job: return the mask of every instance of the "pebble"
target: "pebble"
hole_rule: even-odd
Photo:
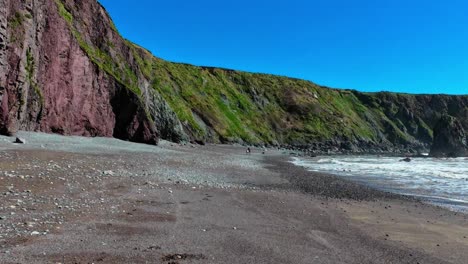
[[[108,171],[103,171],[103,173],[102,174],[104,175],[113,176],[116,174],[111,170],[106,170]]]
[[[36,231],[35,231],[31,232],[32,237],[33,236],[38,235],[40,235],[40,232]]]
[[[34,225],[34,223],[32,222],[25,222],[24,225],[28,227],[33,227]]]

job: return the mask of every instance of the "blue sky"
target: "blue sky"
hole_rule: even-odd
[[[216,66],[254,72],[269,73],[305,79],[319,84],[337,88],[349,88],[364,91],[390,91],[414,93],[433,93],[468,94],[468,1],[460,0],[441,1],[401,0],[290,0],[278,1],[248,0],[226,1],[213,0],[183,1],[140,0],[136,1],[120,0],[99,0],[108,10],[121,34],[126,38],[148,49],[158,57],[172,61],[208,66]]]

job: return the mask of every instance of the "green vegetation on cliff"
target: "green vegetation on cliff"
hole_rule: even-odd
[[[409,145],[417,143],[429,144],[432,140],[432,130],[435,120],[434,113],[449,112],[456,114],[468,106],[468,97],[410,95],[406,94],[379,93],[373,94],[347,90],[340,90],[323,87],[307,81],[264,74],[256,74],[230,70],[202,67],[168,62],[153,57],[150,76],[152,85],[167,101],[195,139],[219,142],[236,142],[241,141],[255,143],[260,142],[305,145],[317,142],[331,141],[350,142],[370,142],[377,145]],[[433,105],[429,112],[426,105],[439,100],[441,105]]]
[[[28,81],[36,94],[39,98],[39,103],[43,106],[45,100],[41,90],[36,82],[35,82],[33,77],[35,69],[35,62],[30,49],[28,48],[26,52],[26,72]]]
[[[418,140],[423,143],[429,143],[432,139],[432,121],[428,118],[415,118],[401,112],[400,108],[416,111],[415,115],[420,116],[420,104],[413,95],[373,94],[365,94],[354,91],[330,89],[307,81],[263,74],[256,74],[237,71],[188,65],[168,62],[154,57],[148,52],[134,45],[135,55],[142,71],[149,80],[153,88],[161,94],[175,112],[188,132],[194,139],[215,142],[225,142],[276,143],[305,145],[316,142],[331,141],[372,142],[376,144],[397,144],[404,145],[411,144]]]
[[[432,128],[441,115],[446,114],[458,116],[468,112],[468,96],[416,95],[385,93],[362,93],[352,90],[344,90],[332,89],[302,80],[265,74],[257,74],[238,71],[169,62],[155,57],[148,51],[128,41],[123,41],[111,20],[105,19],[102,32],[108,34],[96,40],[90,39],[82,22],[76,20],[73,14],[79,15],[79,11],[73,12],[67,10],[64,0],[55,0],[60,14],[69,25],[72,32],[81,47],[94,63],[128,89],[138,95],[141,100],[146,102],[160,96],[164,99],[177,116],[187,135],[193,140],[226,143],[239,142],[277,144],[308,145],[325,142],[351,150],[358,145],[366,147],[379,145],[384,147],[426,145],[431,143],[433,135]],[[168,131],[179,122],[165,122],[163,117],[155,120],[157,128]],[[123,47],[114,42],[116,35]],[[159,108],[153,104],[153,110]],[[157,95],[152,97],[147,94]]]

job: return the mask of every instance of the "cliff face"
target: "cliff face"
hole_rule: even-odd
[[[138,67],[128,43],[119,36],[103,8],[94,0],[73,1],[51,0],[1,0],[0,23],[0,131],[5,134],[13,133],[17,130],[30,130],[57,133],[68,135],[97,136],[112,136],[132,141],[156,144],[160,133],[154,124],[162,114],[176,118],[154,92],[147,88],[146,80],[139,74]]]
[[[437,157],[449,157],[468,156],[468,146],[467,137],[464,129],[460,121],[456,118],[449,115],[445,115],[440,118],[434,129],[434,141],[431,147],[431,151],[430,155]]]
[[[383,93],[362,93],[355,91],[330,89],[306,81],[276,76],[172,63],[154,57],[151,53],[122,38],[103,7],[95,0],[0,0],[0,133],[9,134],[19,129],[57,133],[68,135],[106,136],[153,144],[160,138],[176,141],[189,140],[222,143],[240,142],[277,145],[292,145],[313,151],[342,150],[353,152],[363,152],[371,150],[390,152],[411,149],[427,150],[433,139],[433,128],[441,116],[447,114],[458,117],[464,129],[468,129],[468,96],[414,95]]]

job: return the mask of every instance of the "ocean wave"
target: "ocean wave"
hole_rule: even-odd
[[[468,164],[466,158],[437,159],[435,158],[415,158],[410,162],[399,162],[403,158],[393,157],[361,156],[336,156],[332,157],[306,158],[294,158],[293,163],[306,168],[311,171],[324,172],[335,174],[356,179],[362,182],[372,182],[373,186],[387,190],[394,191],[398,193],[410,193],[416,196],[427,197],[445,197],[444,199],[454,201],[468,201]]]

